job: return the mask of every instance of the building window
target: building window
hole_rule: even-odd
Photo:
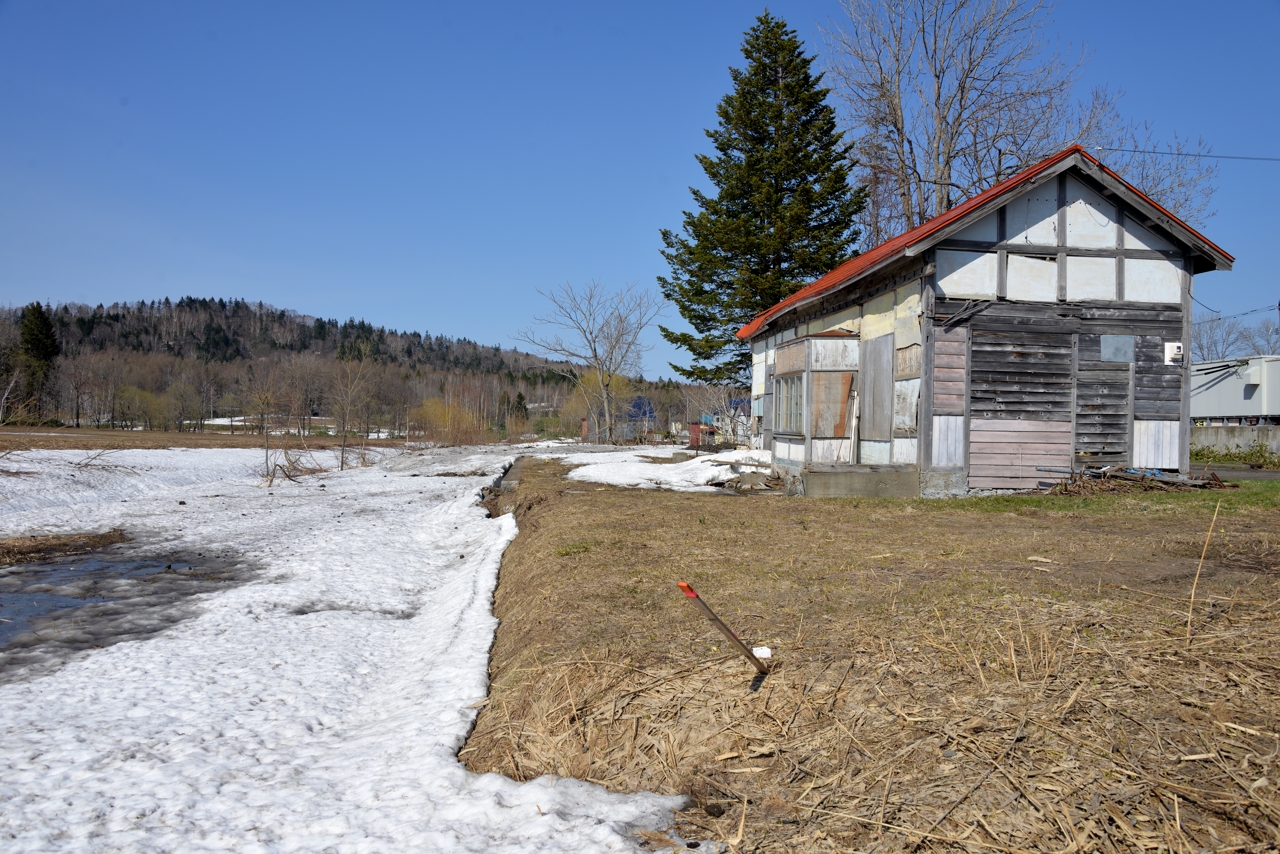
[[[801,433],[803,420],[802,375],[792,375],[775,378],[775,431],[786,433]]]

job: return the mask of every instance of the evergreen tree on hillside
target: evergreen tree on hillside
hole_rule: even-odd
[[[675,304],[697,334],[660,328],[665,339],[691,353],[694,363],[688,367],[671,366],[690,381],[744,384],[750,372],[750,351],[734,334],[753,317],[852,256],[858,233],[853,220],[864,204],[865,192],[850,185],[852,143],[844,142],[820,79],[795,32],[766,10],[747,33],[741,49],[748,62],[745,69],[729,69],[735,89],[717,105],[718,127],[707,132],[718,154],[697,156],[716,193],[714,198],[692,188],[698,213],[684,212],[683,234],[662,230],[663,254],[673,272],[658,279],[664,295]]]

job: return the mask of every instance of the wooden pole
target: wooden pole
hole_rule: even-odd
[[[705,603],[688,583],[682,581],[678,583],[679,589],[698,606],[711,622],[724,636],[755,668],[761,674],[768,674],[768,669],[737,636]]]
[[[1192,621],[1196,589],[1213,530],[1221,503],[1219,498],[1211,523],[1202,554],[1193,583],[1189,606],[1186,645],[1190,648],[1192,637]]]

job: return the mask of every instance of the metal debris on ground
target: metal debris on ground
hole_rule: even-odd
[[[1238,488],[1238,484],[1225,482],[1212,472],[1203,477],[1193,477],[1150,469],[1127,468],[1120,466],[1102,466],[1073,469],[1046,467],[1037,467],[1037,471],[1069,475],[1067,479],[1055,484],[1047,490],[1048,494],[1077,496],[1111,493],[1150,492],[1173,492],[1206,489]]]

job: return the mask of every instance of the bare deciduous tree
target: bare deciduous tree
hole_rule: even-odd
[[[259,360],[256,366],[251,365],[246,375],[244,386],[244,398],[250,411],[259,418],[264,440],[264,476],[269,476],[272,470],[269,445],[270,429],[270,419],[275,410],[278,387],[275,364],[264,360]]]
[[[1249,348],[1253,355],[1280,355],[1280,325],[1274,320],[1268,319],[1249,330]]]
[[[331,394],[336,425],[341,437],[340,462],[340,470],[345,470],[348,436],[352,424],[358,416],[369,397],[369,387],[372,372],[368,346],[361,343],[356,357],[339,362],[334,372],[334,381]]]
[[[603,420],[600,431],[610,443],[618,438],[615,426],[618,402],[617,388],[627,376],[640,374],[642,354],[648,349],[641,341],[643,332],[661,312],[662,305],[656,295],[632,282],[617,292],[608,291],[602,283],[594,281],[579,289],[568,284],[548,292],[539,291],[552,305],[549,315],[534,318],[535,323],[554,330],[543,336],[531,330],[522,331],[515,338],[548,354],[570,362],[561,371],[578,385],[591,407],[591,417]]]
[[[1231,358],[1242,355],[1249,342],[1248,332],[1243,324],[1232,318],[1224,318],[1213,315],[1202,315],[1192,324],[1191,347],[1191,357],[1193,362],[1200,362]]]
[[[874,244],[915,226],[1069,144],[1078,143],[1088,148],[1153,150],[1157,145],[1149,125],[1125,124],[1116,108],[1121,94],[1097,87],[1079,101],[1074,94],[1086,53],[1072,55],[1052,49],[1044,33],[1051,27],[1053,6],[1048,0],[841,0],[846,19],[824,30],[832,55],[829,69],[858,143],[856,151],[869,192],[864,225],[864,238]],[[1200,157],[1166,157],[1122,152],[1107,156],[1106,163],[1176,214],[1192,222],[1205,217],[1216,169]],[[1207,145],[1175,138],[1171,151],[1208,155]]]

